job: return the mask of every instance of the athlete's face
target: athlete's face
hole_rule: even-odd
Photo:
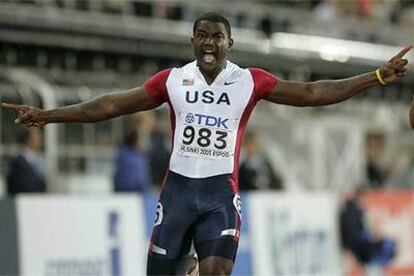
[[[199,68],[206,72],[216,72],[220,70],[224,67],[227,58],[227,54],[231,47],[233,40],[229,36],[223,23],[203,20],[196,25],[193,38],[190,39],[193,46],[194,53],[196,57]]]

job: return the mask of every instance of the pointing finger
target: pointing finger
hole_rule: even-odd
[[[1,103],[1,107],[8,109],[10,109],[14,110],[18,112],[23,112],[27,109],[22,106],[17,104],[5,103]]]
[[[401,58],[408,52],[413,48],[413,45],[410,45],[408,46],[403,49],[396,55],[391,59],[400,58]]]

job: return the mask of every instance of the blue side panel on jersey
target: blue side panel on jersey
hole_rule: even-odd
[[[249,195],[246,193],[241,193],[242,211],[242,218],[241,235],[239,243],[238,252],[236,258],[235,265],[233,269],[232,276],[241,276],[252,275],[251,252],[251,247],[249,235],[249,230],[248,223],[249,225],[248,216],[247,202],[249,199]]]

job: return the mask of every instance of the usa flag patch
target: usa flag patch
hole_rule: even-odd
[[[182,85],[185,86],[193,86],[194,84],[194,79],[183,79],[183,81]]]

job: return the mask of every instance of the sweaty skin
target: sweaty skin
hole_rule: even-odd
[[[40,127],[50,123],[76,122],[81,123],[95,122],[110,119],[122,115],[155,108],[160,105],[152,101],[144,87],[138,87],[127,91],[105,94],[81,103],[51,110],[45,110],[30,106],[4,103],[1,107],[18,112],[15,122],[29,127],[33,126]],[[379,84],[375,71],[340,80],[328,80],[312,82],[303,82],[289,81],[280,79],[266,100],[275,103],[296,106],[318,106],[331,104],[343,101],[366,89]],[[202,20],[196,26],[191,42],[198,66],[207,83],[211,84],[225,66],[228,54],[231,49],[233,42],[223,23],[206,20]],[[408,61],[402,57],[411,50],[412,44],[393,57],[385,64],[379,68],[381,76],[386,83],[391,83],[405,76],[407,70],[406,66]],[[221,257],[211,256],[202,260],[199,265],[200,275],[230,275],[233,267],[233,261]],[[411,107],[410,119],[412,127],[414,121],[412,113],[413,107]]]

